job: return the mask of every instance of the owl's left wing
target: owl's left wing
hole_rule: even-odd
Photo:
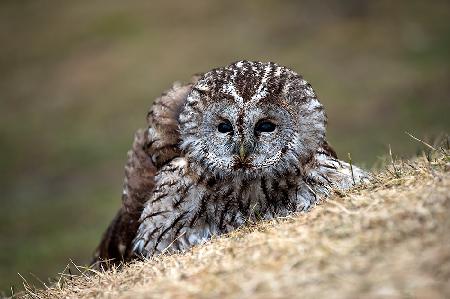
[[[138,130],[135,136],[132,148],[128,153],[128,158],[125,168],[125,175],[122,199],[122,206],[104,234],[100,243],[94,255],[93,264],[101,264],[105,266],[128,260],[133,256],[131,244],[136,235],[139,225],[139,220],[145,203],[152,195],[155,183],[155,177],[161,168],[172,160],[180,155],[179,145],[178,116],[187,96],[198,77],[194,77],[189,84],[183,85],[176,83],[160,97],[155,100],[147,116],[148,130]]]

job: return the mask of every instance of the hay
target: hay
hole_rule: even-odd
[[[372,184],[356,188],[345,194],[337,193],[307,213],[276,220],[251,224],[228,235],[216,238],[183,254],[162,256],[126,265],[120,270],[93,273],[93,270],[79,269],[83,274],[73,275],[63,274],[57,284],[42,290],[29,288],[24,298],[90,298],[94,297],[139,298],[277,298],[285,297],[363,298],[450,298],[450,292],[450,166],[449,157],[446,150],[440,149],[431,158],[426,156],[409,161],[396,161],[376,176]]]

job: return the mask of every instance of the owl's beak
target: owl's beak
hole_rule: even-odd
[[[239,155],[241,159],[245,159],[246,155],[247,155],[247,151],[245,147],[244,148],[244,144],[241,144],[240,147],[239,151]]]
[[[239,147],[239,156],[241,160],[243,160],[249,156],[252,153],[253,149],[253,145],[250,143],[246,142],[242,142]]]

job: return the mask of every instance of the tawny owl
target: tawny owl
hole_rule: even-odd
[[[363,170],[337,159],[336,154],[326,141],[326,116],[323,108],[310,84],[294,71],[274,63],[239,61],[228,66],[215,69],[196,77],[187,85],[176,84],[155,101],[148,115],[148,128],[137,132],[127,165],[122,207],[105,234],[96,254],[96,259],[126,260],[134,256],[150,256],[154,254],[184,250],[213,236],[228,232],[251,220],[266,219],[306,210],[330,193],[333,188],[347,189],[369,177]]]

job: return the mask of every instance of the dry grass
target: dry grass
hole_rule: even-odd
[[[448,151],[441,148],[431,157],[425,155],[412,161],[397,161],[378,174],[372,184],[354,189],[346,194],[337,193],[308,213],[267,222],[252,224],[228,235],[217,238],[184,254],[157,257],[153,259],[124,266],[122,270],[96,273],[86,270],[83,274],[71,275],[66,272],[56,284],[44,290],[28,290],[24,298],[90,298],[95,297],[136,298],[257,298],[305,297],[310,298],[450,298],[450,163]]]

